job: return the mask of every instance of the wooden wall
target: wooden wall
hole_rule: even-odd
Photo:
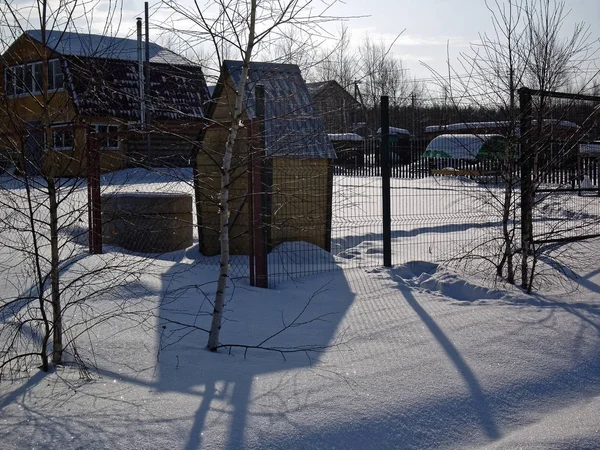
[[[201,225],[200,247],[203,254],[211,256],[220,253],[219,230],[219,201],[221,177],[220,165],[222,161],[228,129],[224,127],[213,127],[206,130],[202,145],[203,149],[197,156],[197,166],[200,177],[200,196],[197,200]],[[248,147],[247,130],[241,129],[234,150],[234,156],[232,164],[232,174],[230,186],[230,195],[229,208],[231,212],[230,220],[234,223],[230,228],[230,249],[232,254],[249,254],[248,217],[248,177],[247,173],[248,163],[247,157]]]
[[[330,159],[313,159],[273,158],[271,209],[271,247],[287,241],[304,241],[312,243],[326,250],[330,250],[331,204],[332,206],[330,171]]]
[[[283,158],[271,158],[270,169],[263,171],[263,179],[268,186],[267,202],[270,216],[266,222],[269,250],[283,242],[296,241],[304,241],[312,243],[326,250],[330,249],[331,208],[332,201],[331,182],[331,161],[326,159]],[[221,175],[219,165],[213,161],[222,161],[222,150],[225,146],[228,130],[224,128],[209,128],[205,133],[202,152],[198,155],[197,162],[200,179],[199,219],[201,223],[201,253],[210,256],[218,254],[220,250],[219,233],[219,194]],[[248,139],[245,128],[239,136],[234,152],[232,179],[230,186],[230,218],[232,225],[230,229],[230,250],[232,254],[249,254],[248,209],[250,198],[248,191]]]

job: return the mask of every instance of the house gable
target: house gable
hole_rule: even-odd
[[[11,132],[11,130],[20,129],[28,122],[41,122],[48,121],[58,123],[71,121],[76,112],[68,91],[62,87],[49,90],[48,107],[45,111],[41,105],[40,97],[42,93],[42,81],[32,81],[35,63],[45,60],[49,62],[48,67],[49,72],[53,69],[63,72],[63,62],[59,55],[41,46],[41,44],[24,34],[12,43],[0,58],[0,82],[2,95],[6,97],[0,107],[0,113],[4,116],[2,128],[4,133]],[[26,86],[21,93],[16,89],[8,93],[6,84],[10,73],[12,77],[17,77],[14,73],[17,68],[24,71],[20,73],[19,79]],[[43,77],[42,66],[40,62],[37,66],[40,71],[40,76]],[[26,77],[25,72],[29,72]]]

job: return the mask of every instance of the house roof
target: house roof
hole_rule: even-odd
[[[83,116],[112,117],[129,121],[136,121],[140,119],[140,97],[138,80],[139,64],[137,60],[137,41],[129,39],[102,36],[89,34],[52,31],[46,31],[46,45],[61,60],[67,88],[70,92],[78,114]],[[163,120],[182,120],[204,118],[206,106],[210,98],[203,72],[200,66],[156,44],[151,43],[149,68],[150,86],[149,92],[145,92],[146,103],[152,119]],[[18,40],[25,39],[42,44],[42,34],[40,30],[31,30],[24,33]]]
[[[53,30],[46,30],[46,46],[55,52],[64,56],[74,56],[103,58],[133,61],[137,61],[137,40],[131,39],[74,32],[65,32]],[[149,50],[150,62],[180,65],[194,65],[191,61],[157,44],[149,43]],[[30,38],[42,44],[42,30],[29,30],[24,33]]]
[[[319,93],[321,92],[327,87],[331,85],[331,81],[325,81],[321,82],[317,82],[307,83],[307,88],[310,94],[314,97],[314,95]]]
[[[68,86],[72,93],[74,103],[80,115],[87,116],[110,116],[132,121],[140,119],[140,109],[138,75],[138,63],[133,61],[74,56],[64,57]],[[201,66],[177,66],[166,64],[151,63],[149,68],[150,84],[150,91],[145,93],[152,119],[165,120],[179,120],[203,118],[206,106],[210,98]]]
[[[245,110],[249,119],[256,119],[256,106],[255,87],[259,84],[264,86],[265,96],[265,124],[264,122],[266,153],[269,156],[303,158],[335,158],[335,152],[321,121],[313,106],[312,101],[298,66],[289,64],[281,64],[258,62],[251,62],[246,89]],[[213,97],[217,102],[221,95],[226,75],[230,76],[236,87],[241,79],[243,62],[239,61],[224,61],[220,79]]]
[[[600,154],[600,143],[596,142],[592,142],[594,143],[583,143],[579,144],[579,149],[580,153],[585,154],[591,154],[596,155]]]

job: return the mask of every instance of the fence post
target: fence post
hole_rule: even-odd
[[[99,143],[96,134],[89,131],[91,130],[86,128],[88,156],[88,168],[87,172],[88,180],[88,220],[89,228],[88,232],[89,248],[90,254],[101,254],[103,250],[102,247],[102,231],[101,208],[100,173],[100,160]]]
[[[251,183],[249,189],[252,205],[250,209],[252,215],[250,219],[251,227],[250,231],[252,248],[251,252],[251,278],[251,284],[258,287],[268,288],[268,282],[268,194],[267,190],[269,185],[265,171],[266,164],[265,157],[264,122],[264,85],[255,85],[255,118],[251,123],[251,173],[249,179]]]
[[[256,145],[255,144],[255,121],[251,120],[248,127],[248,168],[247,191],[249,200],[247,204],[248,210],[248,224],[249,246],[249,270],[250,286],[256,286],[255,266],[256,260],[255,249],[256,251],[255,236],[256,225],[255,208],[254,209],[255,203],[254,180],[256,171],[255,168],[256,163],[255,158]]]
[[[381,165],[382,187],[382,192],[383,232],[383,247],[384,267],[392,267],[391,248],[391,205],[390,192],[391,188],[390,183],[389,145],[389,100],[388,96],[381,96]]]
[[[532,94],[530,89],[526,88],[519,89],[520,117],[521,170],[521,251],[522,255],[521,268],[521,284],[523,288],[529,290],[529,278],[528,257],[531,251],[533,236],[532,214],[533,202],[532,163],[531,145],[530,138],[532,114]]]

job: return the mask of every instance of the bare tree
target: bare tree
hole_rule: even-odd
[[[561,39],[563,22],[567,14],[563,3],[552,0],[497,0],[487,4],[493,27],[493,33],[482,33],[478,43],[472,45],[471,52],[460,54],[458,71],[450,65],[448,78],[437,74],[439,84],[443,85],[448,93],[449,100],[459,116],[462,107],[468,104],[487,110],[491,119],[506,137],[506,145],[499,164],[502,183],[500,190],[492,186],[488,189],[486,202],[494,206],[501,218],[501,235],[469,252],[469,256],[476,255],[494,262],[496,275],[511,283],[519,283],[526,289],[531,289],[537,256],[533,250],[521,247],[521,235],[533,233],[520,215],[520,204],[527,201],[533,209],[535,202],[535,190],[541,179],[535,175],[531,190],[524,192],[516,168],[527,158],[531,157],[534,162],[534,172],[539,175],[543,171],[537,160],[544,150],[542,139],[532,143],[532,155],[521,154],[519,150],[520,135],[519,129],[522,112],[519,108],[518,89],[524,86],[545,90],[561,88],[571,76],[584,76],[578,69],[593,53],[588,28],[583,24],[576,24],[571,34]],[[549,107],[542,95],[536,107],[538,137]],[[520,261],[521,273],[519,278],[515,258]],[[468,77],[458,76],[459,71],[468,73]],[[533,253],[533,269],[529,258]]]
[[[11,61],[3,61],[6,71],[4,91],[3,113],[12,123],[13,127],[20,131],[19,136],[25,136],[26,125],[21,114],[14,114],[13,107],[8,100],[13,90],[21,95],[29,95],[35,100],[37,113],[32,111],[29,118],[34,118],[40,125],[35,132],[31,132],[29,141],[19,138],[11,141],[17,145],[7,154],[19,156],[19,169],[23,171],[25,192],[24,203],[21,207],[26,207],[20,219],[27,220],[33,251],[27,252],[35,268],[36,293],[43,331],[39,351],[43,370],[48,371],[49,365],[46,350],[48,343],[52,344],[51,359],[54,364],[61,363],[64,349],[63,305],[61,301],[60,270],[61,259],[59,241],[59,208],[60,200],[58,196],[57,175],[52,164],[44,176],[43,186],[38,186],[29,176],[28,165],[41,173],[41,161],[30,161],[27,146],[43,146],[44,137],[51,131],[47,128],[55,119],[56,114],[50,107],[52,97],[49,76],[50,56],[48,52],[42,51],[36,56],[40,62],[39,66],[20,65],[15,69],[9,66],[15,63],[19,55]],[[48,27],[59,24],[64,20],[63,30],[67,27],[72,18],[74,7],[53,9],[49,1],[37,1],[34,7],[40,28],[41,48],[47,48]],[[12,24],[13,36],[24,33],[26,26],[22,13],[23,5],[6,2],[2,10],[3,22]],[[4,355],[3,366],[14,358],[20,358],[22,353]],[[47,216],[42,219],[38,216],[38,210],[42,204],[47,205]],[[4,223],[7,228],[18,227],[18,222],[13,222],[10,217],[6,217]],[[22,299],[18,297],[5,302],[3,306],[15,302],[19,304]],[[48,151],[53,152],[55,142],[49,142]],[[42,247],[50,248],[48,254],[43,255]],[[47,284],[50,286],[49,300],[46,296]],[[35,195],[42,191],[42,201]],[[32,69],[39,67],[39,74]],[[4,128],[4,136],[9,134]]]
[[[67,71],[67,60],[57,47],[67,31],[76,29],[75,20],[90,11],[91,3],[81,2],[57,3],[46,0],[37,0],[28,5],[21,2],[4,2],[0,8],[0,17],[3,26],[2,47],[3,88],[0,99],[0,153],[3,158],[0,173],[0,225],[3,237],[0,247],[0,274],[8,285],[0,297],[0,377],[28,367],[35,359],[45,372],[55,365],[73,361],[83,364],[76,343],[96,325],[116,317],[125,317],[135,301],[128,305],[119,291],[126,283],[134,283],[139,275],[139,263],[126,255],[96,256],[88,259],[88,201],[86,177],[89,161],[85,151],[91,129],[80,120],[65,85],[75,81],[73,73]],[[115,300],[114,307],[102,310],[94,302],[99,298]],[[98,73],[85,72],[85,67],[79,67],[87,85]],[[116,17],[117,5],[112,5],[108,13],[109,20]],[[118,138],[103,133],[104,141],[118,142]],[[71,58],[69,69],[76,69],[75,58]],[[85,20],[77,26],[86,27]],[[104,52],[116,50],[103,47]],[[104,44],[111,41],[107,35]]]
[[[363,93],[367,99],[366,102],[371,105],[378,104],[379,100],[382,95],[388,95],[391,99],[393,104],[397,104],[408,99],[410,94],[409,81],[401,60],[394,56],[391,52],[392,45],[388,46],[383,42],[377,43],[367,36],[359,49],[360,57],[360,65],[362,69]]]
[[[472,75],[464,89],[470,94],[474,93],[477,100],[487,107],[498,108],[502,113],[502,119],[506,124],[507,139],[502,164],[503,189],[497,194],[493,192],[502,220],[502,234],[499,257],[496,263],[496,272],[498,276],[504,276],[509,283],[515,283],[515,270],[514,257],[517,251],[515,247],[516,233],[515,227],[516,201],[515,193],[518,181],[515,169],[518,140],[517,132],[519,121],[517,90],[522,85],[526,70],[526,62],[529,56],[528,43],[525,26],[526,18],[523,12],[523,3],[510,1],[503,4],[496,1],[494,6],[488,6],[493,26],[494,34],[480,34],[480,43],[473,45],[471,55],[463,54],[461,58],[462,68],[468,70]]]
[[[320,52],[320,59],[316,66],[317,75],[315,79],[318,81],[324,81],[335,80],[345,89],[349,90],[354,84],[354,82],[361,78],[360,67],[358,56],[353,49],[351,43],[351,33],[346,25],[342,24],[339,35],[336,39],[335,46],[331,49],[325,49]]]
[[[565,2],[560,0],[536,0],[523,3],[523,9],[527,22],[527,37],[526,84],[533,89],[556,91],[565,88],[569,81],[582,75],[591,58],[597,50],[592,45],[590,27],[584,23],[575,23],[572,30],[567,34],[563,34],[563,24],[569,13],[565,8]]]

